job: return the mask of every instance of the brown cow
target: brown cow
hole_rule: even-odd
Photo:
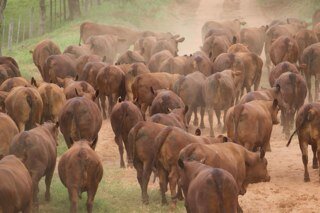
[[[18,77],[20,77],[21,76],[18,64],[14,58],[5,56],[0,56],[0,65],[7,65],[12,72]]]
[[[59,115],[66,101],[66,98],[62,88],[61,88],[55,84],[51,83],[43,83],[38,87],[38,91],[42,99],[43,105],[43,107],[42,122],[49,121],[57,122],[58,120]]]
[[[145,74],[138,75],[135,79],[132,85],[133,99],[136,103],[141,109],[144,119],[145,117],[145,113],[147,109],[152,103],[152,102],[155,97],[155,93],[152,92],[151,88],[153,88],[153,90],[166,89],[172,89],[175,82],[180,78],[181,78],[181,75],[177,74],[161,73],[143,73]]]
[[[125,50],[120,53],[122,53],[128,49],[131,45],[135,43],[137,39],[141,36],[142,33],[138,31],[124,27],[107,25],[93,23],[91,22],[85,22],[80,25],[80,39],[79,43],[80,43],[82,38],[83,43],[84,41],[85,43],[90,36],[103,35],[108,35],[117,36],[117,37],[126,39],[125,46]]]
[[[111,35],[105,34],[107,35],[103,35],[93,36],[89,37],[87,41],[86,40],[86,45],[90,46],[90,48],[93,54],[100,55],[98,56],[104,57],[104,61],[112,64],[116,58],[117,53],[123,53],[126,49],[127,51],[126,44],[126,39],[121,38],[113,35]]]
[[[23,164],[18,158],[13,155],[9,155],[0,160],[0,180],[1,184],[0,195],[0,209],[4,212],[19,212],[21,211],[25,213],[32,213],[32,181],[29,172]]]
[[[201,106],[201,117],[200,128],[205,128],[203,119],[205,110],[205,104],[202,95],[202,86],[205,80],[205,77],[201,72],[197,71],[195,72],[190,74],[186,76],[184,76],[175,82],[174,87],[174,91],[182,100],[188,107],[188,111],[186,115],[187,123],[187,125],[189,125],[191,118],[192,112],[194,112],[194,118],[193,125],[198,126],[197,108]]]
[[[150,116],[151,116],[157,113],[169,113],[171,109],[172,110],[178,108],[183,108],[186,106],[185,105],[180,97],[170,90],[163,89],[155,91],[154,91],[152,87],[151,86],[151,91],[155,96],[150,107]]]
[[[84,71],[84,69],[87,63],[94,62],[102,62],[103,60],[103,58],[97,55],[83,55],[76,59],[76,65],[77,75],[80,76],[81,76]]]
[[[178,187],[178,196],[176,192],[176,188],[179,178],[178,166],[177,164],[179,157],[179,151],[189,144],[194,143],[207,143],[205,144],[213,143],[217,143],[225,141],[225,137],[214,138],[210,137],[196,136],[190,134],[179,128],[175,127],[166,127],[156,136],[154,148],[155,153],[154,160],[154,166],[156,166],[159,177],[159,181],[162,198],[162,204],[166,204],[167,202],[165,195],[165,193],[167,190],[167,184],[169,180],[169,182],[172,200],[174,204],[177,197],[181,198],[182,196],[180,189]]]
[[[15,87],[21,86],[26,87],[31,87],[31,85],[27,80],[22,77],[12,77],[14,78],[10,78],[4,81],[0,86],[0,91],[9,92]]]
[[[228,69],[242,71],[244,74],[245,70],[245,66],[243,61],[239,56],[238,58],[238,54],[230,53],[222,53],[224,54],[220,54],[216,59],[213,64],[213,73],[220,72],[221,72]]]
[[[209,60],[214,61],[218,55],[219,55],[222,53],[226,53],[228,49],[231,45],[232,44],[229,40],[229,38],[225,35],[218,35],[220,36],[214,35],[210,35],[212,36],[207,37],[204,42],[202,47],[201,48],[202,51],[206,53],[206,55],[211,59]]]
[[[243,195],[246,193],[247,188],[250,183],[256,183],[266,181],[270,181],[270,177],[267,170],[267,159],[257,153],[252,152],[248,150],[244,147],[240,145],[230,142],[224,143],[209,144],[197,143],[193,143],[187,146],[180,151],[179,159],[183,160],[196,161],[201,162],[211,167],[224,169],[229,172],[234,178],[238,187],[238,194]]]
[[[83,71],[79,76],[79,79],[77,80],[84,81],[88,82],[92,87],[93,85],[94,89],[98,89],[96,81],[96,77],[101,68],[107,66],[107,64],[102,62],[89,62],[84,66]]]
[[[287,36],[281,36],[278,38],[271,44],[270,49],[270,58],[273,64],[276,65],[284,61],[287,61],[292,63],[296,63],[298,59],[299,55],[299,47],[297,42],[294,38]]]
[[[258,28],[257,27],[245,28],[241,29],[240,32],[240,43],[241,43],[247,46],[250,51],[260,56],[262,52],[266,37],[266,32],[268,29],[268,25],[266,26],[262,26]]]
[[[213,124],[213,109],[215,112],[218,120],[218,124],[220,127],[221,123],[220,118],[221,114],[221,110],[224,110],[224,117],[228,109],[234,104],[235,98],[235,84],[233,78],[235,78],[227,73],[223,72],[218,72],[208,77],[203,84],[202,91],[203,100],[205,101],[205,105],[208,111],[209,122],[210,126],[210,136],[214,137]]]
[[[145,121],[141,121],[136,124],[130,131],[128,135],[128,141],[131,157],[128,156],[129,159],[133,159],[133,165],[137,172],[137,179],[139,183],[141,189],[142,195],[142,202],[148,205],[149,197],[147,193],[147,189],[149,181],[152,171],[154,171],[153,165],[154,155],[154,147],[155,145],[154,140],[159,132],[167,126],[156,123]]]
[[[232,45],[228,48],[227,53],[231,53],[246,52],[252,52],[247,48],[249,47],[245,45],[240,43],[237,43]]]
[[[76,97],[85,97],[89,99],[94,101],[96,96],[96,92],[95,90],[90,84],[85,81],[76,81],[72,78],[59,79],[58,77],[58,80],[60,83],[64,88],[64,93],[67,100]]]
[[[158,39],[154,36],[146,36],[148,37],[143,37],[137,40],[134,45],[134,51],[136,51],[140,53],[142,55],[146,62],[150,62],[149,61],[152,55],[152,50],[157,42]]]
[[[32,53],[33,53],[33,61],[36,66],[38,69],[43,79],[45,79],[45,74],[44,68],[47,58],[52,55],[57,55],[61,54],[60,48],[52,41],[48,39],[45,39],[37,44],[34,49]]]
[[[279,101],[279,105],[281,112],[281,118],[283,127],[283,131],[289,138],[291,128],[293,124],[294,116],[295,114],[304,103],[307,93],[307,86],[305,81],[302,75],[289,72],[287,72],[280,75],[280,77],[276,80],[275,85],[277,89],[277,98]]]
[[[78,58],[82,56],[86,56],[86,55],[88,56],[92,54],[92,52],[90,46],[91,45],[85,44],[81,46],[75,45],[70,45],[67,47],[65,49],[63,53],[63,54],[67,54],[67,53],[72,55],[76,58],[78,59]]]
[[[116,62],[116,64],[130,64],[139,62],[141,63],[145,63],[145,59],[144,58],[139,52],[135,51],[128,50],[120,56],[119,57]]]
[[[136,76],[137,76],[144,73],[150,73],[150,71],[146,65],[142,63],[133,63],[130,67],[129,71],[126,73],[125,74],[125,80],[126,92],[128,100],[133,101],[132,85]]]
[[[99,94],[101,102],[103,115],[104,119],[106,119],[106,105],[105,107],[106,96],[108,96],[109,107],[108,108],[109,115],[110,115],[113,107],[120,96],[122,100],[124,100],[126,96],[125,79],[125,75],[123,71],[119,68],[117,66],[112,65],[101,68],[97,75],[96,79],[97,87],[99,91]]]
[[[310,103],[314,100],[318,100],[319,95],[320,69],[319,71],[320,63],[320,43],[316,43],[311,45],[304,50],[301,56],[300,66],[304,74],[306,81],[308,89],[308,99]],[[315,99],[313,99],[311,91],[311,77],[315,75],[315,91],[314,96],[315,94]]]
[[[172,53],[171,52],[167,50],[162,50],[164,51],[161,51],[152,55],[149,60],[147,65],[150,71],[153,72],[158,72],[161,64],[162,63],[166,60],[170,58],[174,57]]]
[[[119,150],[120,158],[120,167],[125,169],[125,165],[123,157],[123,144],[124,144],[127,154],[128,166],[132,166],[133,159],[131,157],[128,141],[128,136],[129,132],[138,122],[143,120],[143,118],[141,112],[137,106],[133,104],[134,103],[128,101],[124,101],[124,102],[117,103],[112,110],[110,117],[110,120],[113,131],[115,135],[115,141],[118,146]]]
[[[170,57],[161,63],[159,68],[158,69],[159,72],[165,72],[173,74],[177,74],[186,75],[193,72],[194,70],[193,64],[192,61],[193,61],[191,57],[186,55],[182,56]]]
[[[267,89],[263,89],[255,91],[252,91],[244,95],[240,100],[238,104],[242,104],[255,100],[263,100],[267,101],[269,100],[273,100],[276,98],[277,98],[278,89],[275,87],[274,87]]]
[[[276,80],[277,79],[278,79],[280,75],[286,72],[290,72],[294,73],[299,74],[299,72],[295,64],[293,64],[287,61],[285,61],[278,64],[273,68],[272,69],[269,74],[269,83],[271,87],[273,87]]]
[[[45,82],[58,83],[57,77],[63,79],[67,77],[76,77],[77,73],[76,68],[76,59],[70,54],[61,54],[59,55],[52,55],[47,58],[44,67],[43,71],[44,77],[43,79]]]
[[[157,40],[157,41],[151,51],[151,55],[153,55],[164,50],[168,50],[174,56],[178,56],[178,44],[184,41],[186,39],[183,37],[178,36],[180,35],[175,35],[168,39],[163,39]]]
[[[278,104],[278,100],[276,98],[274,101],[256,100],[243,104],[236,105],[236,106],[229,109],[226,116],[225,121],[227,129],[227,134],[231,139],[237,143],[242,145],[246,148],[251,151],[256,151],[259,146],[261,156],[264,156],[268,146],[269,146],[272,129],[273,124],[278,124],[277,114],[279,110]],[[257,131],[252,131],[247,127],[254,124]]]
[[[299,110],[296,117],[296,129],[291,136],[287,144],[289,146],[293,137],[296,132],[298,136],[300,149],[302,154],[302,159],[304,166],[304,181],[309,183],[310,179],[308,169],[308,145],[311,145],[313,154],[313,163],[312,165],[313,169],[316,169],[320,166],[318,162],[320,158],[320,146],[319,142],[320,140],[318,132],[320,130],[318,129],[320,122],[319,118],[320,116],[320,103],[314,102],[316,103],[309,103],[302,106]]]
[[[1,137],[0,146],[0,159],[9,153],[9,147],[11,143],[12,139],[15,135],[19,133],[19,131],[15,123],[9,116],[4,113],[0,113],[0,139]]]
[[[60,130],[63,135],[67,145],[69,149],[75,140],[76,141],[83,139],[90,140],[88,141],[93,141],[92,148],[95,149],[96,144],[98,140],[98,134],[102,125],[102,119],[101,114],[97,105],[93,101],[88,99],[84,97],[74,97],[76,98],[69,99],[64,106],[59,116]]]
[[[10,78],[17,77],[21,76],[20,72],[14,72],[16,71],[9,66],[11,65],[5,64],[0,64],[0,84],[1,84],[6,80]]]
[[[45,196],[46,201],[50,201],[50,187],[56,163],[57,153],[57,146],[58,144],[57,139],[59,131],[58,128],[59,124],[49,122],[35,128],[31,130],[22,132],[15,136],[12,141],[10,145],[9,153],[17,156],[24,164],[28,170],[30,174],[32,180],[33,188],[33,201],[37,209],[39,207],[38,198],[38,194],[39,190],[38,185],[41,178],[45,176],[46,189]]]
[[[159,123],[168,126],[174,126],[182,129],[186,131],[188,130],[188,126],[186,120],[186,114],[188,111],[188,106],[183,107],[185,108],[178,108],[171,110],[169,110],[169,113],[157,113],[151,116],[150,120],[155,123]]]
[[[10,92],[5,100],[5,106],[7,114],[14,120],[18,127],[20,132],[31,129],[36,126],[36,123],[40,123],[43,110],[43,104],[42,99],[37,89],[30,87],[16,87]]]
[[[92,213],[94,198],[103,175],[103,168],[102,163],[98,155],[95,151],[91,149],[92,143],[86,140],[82,140],[74,143],[70,149],[63,154],[59,162],[58,167],[59,176],[61,181],[65,187],[67,187],[69,193],[70,207],[70,212],[77,212],[78,204],[78,197],[81,198],[81,194],[86,191],[87,193],[87,202],[86,204],[88,213]]]
[[[299,56],[301,56],[303,52],[304,49],[309,46],[313,44],[318,42],[318,38],[316,34],[313,30],[303,29],[302,29],[294,35],[294,39],[295,39],[298,45],[299,51]]]
[[[197,51],[192,55],[194,68],[195,71],[199,71],[205,75],[206,76],[210,76],[213,72],[213,68],[214,68],[213,64],[209,58],[205,53],[201,51]]]
[[[238,187],[236,182],[232,175],[228,171],[221,169],[217,168],[213,168],[204,164],[196,162],[191,162],[183,161],[179,159],[178,163],[179,167],[180,179],[180,183],[185,195],[185,205],[187,212],[232,212],[236,213],[239,205],[238,202]]]

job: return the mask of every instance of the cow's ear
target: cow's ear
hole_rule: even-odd
[[[176,42],[183,42],[185,39],[185,37],[182,37],[178,39],[177,38]]]
[[[229,141],[229,138],[225,136],[223,136],[223,141],[222,139],[223,143],[225,143]]]
[[[237,38],[238,37],[234,36],[233,35],[232,44],[236,44],[237,42]]]
[[[201,136],[201,131],[198,127],[195,131],[195,135],[197,136]]]
[[[156,92],[155,91],[153,87],[150,87],[150,90],[153,95],[155,95]]]
[[[168,108],[167,107],[167,112],[170,113],[172,112],[172,109]]]
[[[74,80],[77,81],[78,81],[79,77],[80,76],[76,75]]]
[[[178,163],[179,167],[182,169],[184,169],[184,164],[183,160],[179,158]]]
[[[35,123],[36,127],[42,126],[39,124],[39,123]]]
[[[307,120],[310,121],[314,118],[314,111],[311,109],[310,109],[307,114]]]
[[[265,156],[265,151],[266,150],[262,149],[260,151],[260,157],[259,155],[260,159],[263,159]]]
[[[38,87],[37,83],[34,77],[32,77],[31,80],[31,85],[35,85],[33,86]]]
[[[250,166],[249,167],[256,165],[255,164],[259,159],[259,155],[258,153],[254,153],[249,151],[246,151],[245,156],[245,162],[246,166]]]
[[[59,127],[59,123],[58,120],[55,124],[55,127],[58,128]]]
[[[277,85],[274,87],[276,87],[276,91],[277,93],[280,92],[280,88],[281,89],[279,84],[275,84]]]

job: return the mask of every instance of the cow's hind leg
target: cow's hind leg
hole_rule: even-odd
[[[152,162],[148,162],[150,161],[144,163],[143,168],[142,185],[142,195],[144,205],[149,203],[149,197],[147,192],[148,188],[148,185],[150,178],[152,170]]]
[[[317,152],[317,145],[315,142],[313,145],[312,143],[313,158],[313,167],[312,165],[313,169],[318,169],[318,165]]]
[[[99,97],[100,97],[101,104],[101,108],[103,116],[104,120],[105,119],[107,118],[106,111],[106,96],[101,94]]]
[[[88,213],[92,213],[93,207],[93,203],[96,192],[98,187],[98,183],[93,183],[97,185],[90,185],[92,186],[88,189],[87,196],[87,201],[86,205],[87,207],[87,211]]]
[[[46,201],[50,201],[51,196],[50,195],[50,188],[53,175],[55,166],[55,164],[52,169],[46,174],[45,181],[46,186],[45,199]]]
[[[199,120],[198,119],[197,110],[198,112],[197,107],[194,107],[193,109],[194,115],[194,119],[193,124],[194,126],[198,126]]]
[[[161,192],[162,200],[162,205],[167,205],[168,203],[166,198],[165,193],[167,190],[168,178],[168,174],[161,165],[159,166],[158,167],[159,183]]]
[[[200,124],[200,128],[203,129],[205,128],[204,121],[205,107],[201,107],[200,110],[201,121]]]
[[[302,159],[304,166],[304,180],[305,182],[309,182],[310,180],[307,164],[308,164],[308,143],[304,141],[300,141],[300,137],[299,139],[300,147],[302,154]]]
[[[77,212],[78,202],[78,192],[77,187],[69,187],[68,189],[69,195],[69,199],[71,204],[70,205],[70,211],[71,213],[75,213]]]
[[[120,135],[116,135],[115,138],[115,142],[117,143],[120,156],[120,166],[121,168],[125,168],[125,165],[123,155],[124,151],[122,139]]]
[[[214,137],[213,124],[213,110],[210,106],[208,109],[208,113],[210,128],[210,136],[213,137]]]

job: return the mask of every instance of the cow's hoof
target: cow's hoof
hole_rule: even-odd
[[[149,200],[146,198],[145,197],[142,201],[144,205],[148,205],[149,204]]]
[[[314,169],[318,169],[319,168],[318,164],[313,164],[312,168]]]
[[[304,182],[310,182],[310,177],[304,177]]]

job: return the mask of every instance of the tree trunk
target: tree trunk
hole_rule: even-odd
[[[75,18],[80,16],[81,15],[80,6],[79,0],[68,0],[69,12],[69,19],[72,20]]]
[[[45,29],[46,13],[45,0],[39,0],[40,12],[40,35],[42,35],[45,33]]]
[[[3,13],[4,15],[4,11],[6,7],[7,1],[8,0],[0,0],[0,29],[2,29],[2,22],[4,17]],[[0,56],[2,56],[2,48],[3,44],[1,42],[0,44]],[[0,30],[1,33],[3,31],[1,30]]]

